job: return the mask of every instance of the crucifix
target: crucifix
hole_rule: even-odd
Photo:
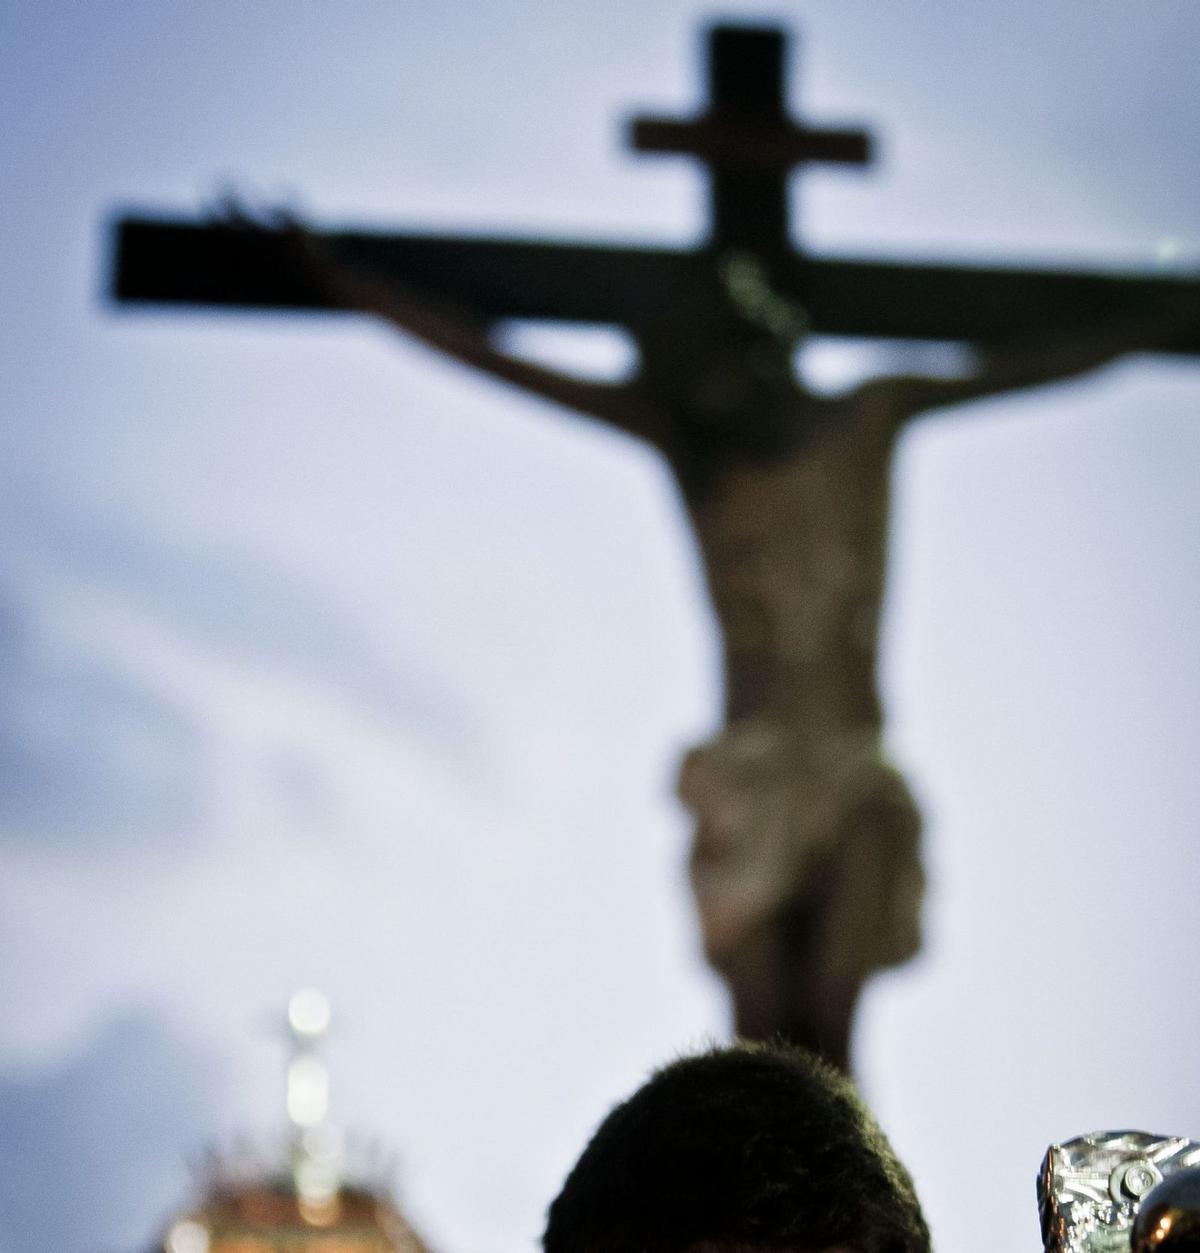
[[[788,174],[797,165],[821,161],[865,164],[870,141],[862,131],[810,129],[790,121],[785,102],[785,37],[776,29],[717,26],[709,32],[709,107],[692,120],[637,119],[630,130],[637,151],[687,155],[703,164],[711,184],[710,237],[693,249],[307,230],[125,218],[118,223],[115,295],[124,301],[368,312],[478,370],[654,444],[675,472],[698,543],[724,647],[725,725],[712,740],[689,751],[679,771],[678,793],[696,822],[689,870],[707,957],[728,982],[741,1035],[790,1037],[847,1067],[854,1010],[862,984],[874,970],[903,962],[918,949],[922,876],[917,805],[882,749],[883,718],[876,677],[892,453],[907,423],[930,410],[1083,374],[1130,350],[1200,352],[1200,283],[1197,279],[815,258],[791,243],[787,208]],[[795,375],[792,355],[803,336],[811,334],[960,342],[975,349],[975,366],[957,378],[902,376],[872,379],[841,396],[813,395]],[[489,333],[496,322],[517,318],[617,324],[628,328],[640,350],[637,371],[624,383],[597,383],[533,364],[497,349]]]

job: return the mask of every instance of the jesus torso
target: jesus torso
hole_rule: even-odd
[[[884,589],[890,466],[893,441],[883,397],[823,402],[820,423],[795,451],[770,462],[745,462],[725,468],[689,506],[723,639],[727,721],[761,717],[805,729],[816,738],[880,729],[881,713],[876,681],[880,608]]]

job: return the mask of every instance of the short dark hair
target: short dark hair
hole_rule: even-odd
[[[654,1073],[642,1088],[610,1113],[593,1136],[550,1207],[543,1243],[545,1253],[683,1253],[705,1249],[818,1251],[846,1244],[863,1253],[928,1253],[931,1239],[909,1176],[849,1080],[807,1051],[788,1046],[739,1044],[680,1059]]]

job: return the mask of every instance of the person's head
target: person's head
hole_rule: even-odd
[[[849,1081],[809,1053],[784,1046],[736,1045],[685,1058],[662,1068],[602,1122],[552,1204],[543,1241],[544,1253],[816,1253],[835,1249],[866,1253],[929,1253],[929,1235],[910,1178]]]

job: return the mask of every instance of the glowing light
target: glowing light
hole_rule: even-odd
[[[165,1242],[167,1253],[209,1253],[210,1241],[208,1230],[201,1223],[191,1220],[184,1220],[172,1225]]]
[[[300,1127],[315,1127],[325,1118],[328,1108],[329,1081],[326,1067],[318,1058],[305,1054],[294,1058],[288,1067],[287,1084],[287,1109],[291,1122]]]
[[[302,1158],[294,1164],[293,1177],[298,1195],[303,1200],[315,1205],[321,1205],[327,1203],[337,1195],[341,1182],[340,1174],[332,1163]]]
[[[336,1161],[340,1159],[342,1147],[340,1134],[331,1127],[311,1127],[303,1132],[300,1142],[302,1150],[308,1157],[322,1161]]]
[[[331,1010],[327,998],[316,988],[309,987],[297,991],[290,999],[287,1012],[289,1025],[297,1035],[309,1037],[319,1036],[327,1030],[331,1019]]]
[[[302,1220],[310,1226],[323,1227],[332,1226],[341,1215],[341,1201],[336,1195],[319,1200],[312,1200],[302,1197],[298,1200],[298,1209]]]

